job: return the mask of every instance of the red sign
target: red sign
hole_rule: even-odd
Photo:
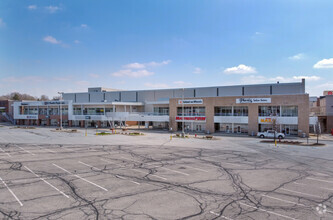
[[[184,119],[184,121],[205,121],[206,119],[206,117],[196,116],[185,116]],[[176,121],[182,121],[183,119],[184,118],[180,116],[176,116]]]
[[[333,92],[332,91],[328,91],[328,95],[333,95]]]

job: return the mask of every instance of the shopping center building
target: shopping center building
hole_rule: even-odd
[[[89,88],[88,92],[78,93],[64,93],[60,101],[23,101],[14,103],[14,118],[19,125],[59,126],[62,117],[62,125],[72,127],[78,126],[83,127],[89,126],[105,127],[134,125],[143,128],[156,128],[180,131],[184,128],[185,131],[206,132],[246,133],[253,136],[259,131],[264,131],[270,129],[274,126],[280,131],[290,135],[303,135],[309,133],[309,95],[305,93],[305,79],[300,82],[248,85],[205,87],[177,89],[142,90],[129,91],[100,88]],[[60,110],[63,114],[60,118]]]

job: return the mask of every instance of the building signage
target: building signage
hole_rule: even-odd
[[[38,119],[38,116],[36,115],[28,115],[27,114],[26,119]]]
[[[261,118],[260,121],[260,123],[272,123],[272,119],[270,118]]]
[[[56,105],[65,104],[65,101],[46,101],[45,100],[44,105],[51,105],[55,104]]]
[[[85,116],[85,119],[91,119],[91,116]]]
[[[185,116],[184,119],[184,121],[205,121],[206,119],[206,117],[198,116]],[[176,116],[176,121],[183,121],[183,117],[181,116]]]
[[[178,104],[185,104],[183,105],[188,104],[203,104],[203,99],[194,99],[190,100],[178,100]]]
[[[236,98],[236,103],[240,104],[241,103],[271,103],[271,98],[238,98],[237,100]]]

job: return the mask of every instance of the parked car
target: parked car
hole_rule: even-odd
[[[257,133],[257,137],[264,138],[274,138],[274,132],[275,134],[275,138],[280,139],[286,138],[284,137],[286,136],[282,133],[279,133],[275,131],[271,130],[269,130],[265,132],[259,132]]]

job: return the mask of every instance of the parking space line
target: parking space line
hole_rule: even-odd
[[[47,151],[53,153],[57,153],[57,152],[50,150],[44,147],[38,146],[39,148],[45,150],[43,151]]]
[[[12,156],[8,153],[9,152],[4,151],[1,147],[0,149],[1,151],[6,154],[10,157]]]
[[[284,202],[293,204],[306,207],[306,205],[298,203],[297,203],[290,201],[278,198],[266,195],[263,194],[262,196],[277,200],[282,201]]]
[[[333,188],[319,187],[317,188],[328,190],[333,191]],[[306,186],[308,185],[306,184],[294,182],[294,184]],[[316,187],[316,186],[315,185],[315,187]]]
[[[129,180],[126,178],[119,175],[115,175],[116,177],[122,179],[127,180],[138,185],[140,185],[140,183],[130,180]]]
[[[184,175],[188,176],[191,175],[180,171],[173,170],[165,167],[164,167],[155,166],[155,168],[160,168],[168,170],[172,172],[178,173]]]
[[[23,148],[19,146],[15,146],[26,152],[32,155],[36,155],[35,154],[27,150],[26,150]]]
[[[121,156],[120,158],[124,158],[123,159],[135,162],[139,163],[143,163],[143,162],[131,159],[129,159],[125,157]]]
[[[20,206],[24,206],[23,205],[16,195],[14,193],[7,185],[4,180],[0,177],[0,179],[4,185],[5,185],[8,190],[18,202],[20,205]]]
[[[209,172],[209,171],[198,168],[187,165],[181,164],[179,165],[183,166],[188,167],[192,169],[193,169],[204,172]]]
[[[259,210],[265,212],[278,216],[283,217],[289,219],[296,220],[296,218],[294,218],[287,216],[274,212],[270,211],[260,208],[245,204],[246,203],[239,202],[239,204],[244,206],[251,207],[251,208]]]
[[[80,163],[88,167],[90,167],[96,169],[100,171],[102,171],[102,169],[100,169],[91,165],[85,163],[80,161],[77,161]]]
[[[120,167],[124,167],[114,162],[107,160],[101,158],[100,160],[111,164],[114,164]]]
[[[26,166],[24,166],[25,168],[37,177],[53,188],[59,192],[61,194],[67,198],[68,198],[70,197],[63,192],[54,186],[43,178],[38,175],[35,173],[30,169]]]
[[[166,178],[153,174],[147,173],[143,171],[139,170],[135,170],[135,171],[143,173],[147,175],[148,174],[152,176],[154,176],[164,180],[168,180]]]
[[[212,211],[210,211],[211,214],[221,217],[227,220],[232,220],[232,219],[219,214]]]
[[[329,183],[333,183],[333,181],[323,180],[309,177],[305,178],[308,179],[316,181],[324,182]]]
[[[107,189],[101,186],[99,186],[99,185],[92,182],[78,175],[74,174],[73,174],[65,169],[61,167],[56,164],[53,163],[53,165],[66,172],[70,174],[71,175],[73,175],[78,178],[97,187],[105,191],[109,191]]]
[[[279,188],[282,190],[291,192],[299,194],[301,194],[314,197],[321,198],[322,198],[322,197],[315,195],[305,193],[291,190],[283,188]]]

